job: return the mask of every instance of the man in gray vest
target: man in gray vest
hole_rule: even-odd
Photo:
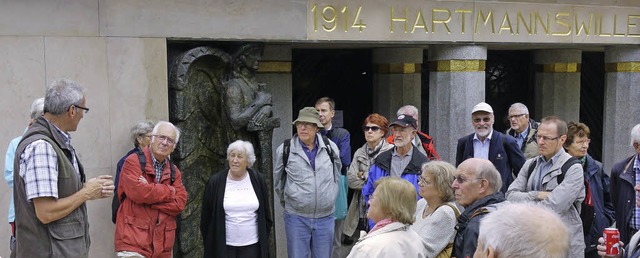
[[[114,189],[112,175],[103,175],[87,180],[82,166],[71,143],[69,132],[75,131],[80,121],[88,111],[83,87],[75,81],[61,79],[53,82],[48,88],[45,95],[44,115],[38,118],[24,135],[16,151],[14,162],[14,194],[16,217],[16,230],[17,246],[11,257],[88,257],[90,243],[88,217],[86,201],[96,199],[111,197]]]
[[[539,124],[530,118],[528,109],[523,103],[513,103],[508,110],[508,119],[510,127],[505,133],[515,138],[517,143],[524,155],[526,159],[530,159],[539,155],[537,142],[536,138]]]

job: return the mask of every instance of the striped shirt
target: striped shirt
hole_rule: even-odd
[[[25,183],[25,188],[27,199],[30,200],[41,197],[51,197],[58,198],[58,190],[57,186],[58,170],[57,155],[52,145],[48,142],[44,140],[36,140],[28,145],[20,155],[20,175]],[[71,145],[71,136],[64,132],[54,125],[54,127],[62,136],[67,147],[72,153],[72,162],[76,172],[76,176],[80,177],[78,164],[75,151]]]

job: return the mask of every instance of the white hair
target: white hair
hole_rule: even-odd
[[[238,151],[244,153],[247,157],[247,163],[248,167],[252,167],[252,166],[255,162],[256,158],[254,150],[252,143],[248,142],[249,141],[236,140],[236,141],[230,144],[227,149],[227,157],[229,156],[232,151]]]
[[[636,143],[640,144],[640,124],[636,124],[631,130],[631,145],[633,146],[634,143]]]
[[[159,127],[163,125],[168,125],[172,127],[175,130],[176,134],[175,144],[177,144],[180,138],[181,130],[171,123],[166,121],[158,121],[154,128],[153,127],[152,134],[156,136],[158,129],[159,131]]]
[[[514,110],[518,110],[522,112],[522,114],[529,114],[529,110],[528,110],[527,106],[521,103],[517,102],[517,103],[512,104],[509,109],[509,111]]]
[[[488,247],[492,247],[497,255],[497,257],[522,258],[527,257],[550,258],[561,258],[568,257],[570,242],[569,232],[566,226],[559,216],[551,209],[535,203],[526,202],[524,203],[507,203],[500,205],[496,211],[491,211],[481,220],[478,241],[480,250],[486,251]]]
[[[45,112],[51,113],[53,115],[58,115],[63,114],[69,110],[70,106],[75,105],[79,105],[84,97],[84,87],[78,82],[67,79],[57,79],[48,87],[45,95],[44,108]]]
[[[31,119],[35,119],[43,115],[44,111],[44,98],[39,98],[35,100],[34,100],[30,107],[30,115]]]

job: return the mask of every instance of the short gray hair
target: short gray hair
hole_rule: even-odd
[[[79,105],[84,97],[85,88],[80,83],[67,79],[58,79],[53,81],[51,85],[47,89],[44,102],[44,111],[53,115],[58,115],[63,114],[69,110],[70,106],[75,105]]]
[[[138,147],[138,143],[137,138],[141,136],[143,136],[151,132],[153,132],[152,131],[154,127],[154,123],[150,121],[139,121],[132,127],[130,131],[131,133],[131,139],[136,147]]]
[[[227,158],[228,158],[231,152],[234,151],[239,151],[243,153],[247,156],[247,159],[248,167],[252,167],[256,160],[256,158],[253,146],[251,142],[239,140],[236,140],[236,141],[230,144],[227,149]]]
[[[631,145],[633,146],[634,143],[636,143],[640,144],[640,124],[636,124],[631,130]]]
[[[30,107],[30,117],[31,119],[35,119],[43,115],[44,111],[44,98],[39,98],[35,100],[34,100]]]
[[[528,110],[527,106],[521,103],[517,102],[517,103],[512,104],[509,109],[509,111],[514,110],[518,110],[522,111],[523,114],[529,114],[529,110]]]
[[[411,115],[414,119],[418,120],[419,114],[418,108],[412,105],[404,105],[397,110],[396,117],[397,117],[404,114],[405,115]]]
[[[490,162],[481,162],[476,168],[476,178],[486,179],[489,183],[494,191],[495,192],[500,191],[503,183],[500,174],[494,165]]]
[[[542,205],[528,202],[524,203],[511,203],[500,205],[496,211],[489,212],[480,222],[480,228],[478,238],[478,248],[485,252],[489,246],[493,248],[498,257],[505,257],[514,258],[525,257],[558,258],[568,257],[569,253],[570,239],[567,228],[559,216],[552,210]]]
[[[177,127],[171,123],[166,121],[158,121],[154,127],[152,131],[152,134],[157,134],[157,130],[158,132],[160,126],[164,125],[168,125],[172,127],[175,130],[176,134],[175,145],[176,143],[176,146],[179,141],[181,130]]]

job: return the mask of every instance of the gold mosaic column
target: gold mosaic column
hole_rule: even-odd
[[[433,138],[436,149],[442,159],[451,162],[455,162],[456,143],[459,138],[472,132],[471,117],[471,111],[473,106],[480,102],[485,101],[485,71],[487,51],[485,46],[471,45],[430,45],[428,52],[429,90],[429,133]]]
[[[605,85],[604,108],[603,131],[603,162],[606,173],[609,173],[612,166],[618,161],[629,156],[634,152],[630,144],[630,132],[631,128],[640,122],[640,48],[636,46],[634,47],[613,47],[605,49]]]
[[[375,73],[373,77],[373,110],[388,118],[391,121],[395,118],[397,109],[404,105],[410,104],[416,106],[419,110],[421,106],[421,71],[423,55],[423,48],[382,48],[373,50],[373,63]],[[420,117],[421,121],[424,118]]]
[[[535,108],[536,120],[549,115],[556,115],[566,121],[578,121],[580,112],[580,85],[581,51],[573,49],[554,49],[550,50],[537,50],[534,54],[534,60],[536,69],[535,80]]]

